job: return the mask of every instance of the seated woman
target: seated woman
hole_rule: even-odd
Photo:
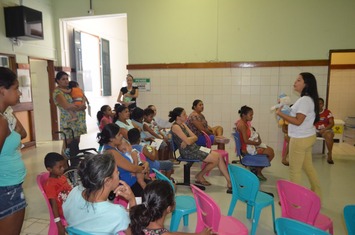
[[[117,104],[115,106],[115,110],[114,123],[118,125],[118,126],[122,128],[121,133],[126,140],[128,140],[128,136],[127,134],[130,129],[135,128],[139,129],[141,132],[141,129],[135,124],[131,121],[130,116],[129,108],[123,105]]]
[[[181,107],[177,107],[172,111],[170,111],[169,116],[170,117],[169,122],[174,122],[171,128],[171,132],[173,137],[174,143],[179,149],[180,155],[185,158],[200,160],[206,163],[206,167],[205,167],[195,176],[197,184],[201,184],[205,186],[211,185],[203,176],[217,165],[222,175],[226,178],[228,190],[231,186],[230,177],[225,163],[223,157],[217,152],[212,151],[208,152],[202,151],[198,145],[196,145],[197,137],[185,124],[187,117],[185,110]]]
[[[252,121],[253,117],[253,109],[245,105],[245,106],[240,107],[242,108],[237,112],[240,114],[240,118],[236,123],[236,128],[240,135],[241,149],[242,153],[246,154],[247,152],[247,145],[252,145],[256,146],[256,147],[257,154],[266,154],[270,162],[274,157],[274,150],[270,147],[268,146],[258,147],[262,142],[260,136],[259,136],[257,141],[253,141],[248,139],[251,137],[252,132],[250,122]],[[263,168],[259,168],[261,167],[255,169],[255,173],[259,179],[264,181],[267,180],[263,175],[261,172]],[[265,147],[267,148],[262,148]]]
[[[145,184],[141,182],[143,182],[145,173],[149,174],[149,164],[145,161],[142,166],[135,164],[132,157],[135,155],[137,158],[137,152],[131,152],[132,156],[122,152],[126,152],[127,148],[126,142],[123,142],[123,138],[120,132],[120,127],[115,124],[111,123],[112,124],[107,124],[99,135],[99,141],[100,145],[104,145],[103,150],[107,153],[111,154],[114,158],[119,171],[120,171],[120,179],[126,182],[131,188],[133,192],[136,197],[141,197]],[[140,179],[140,182],[137,180]]]
[[[73,189],[70,193],[63,206],[64,215],[69,226],[86,232],[92,234],[116,234],[120,231],[124,231],[130,234],[129,226],[130,222],[127,210],[121,206],[107,201],[110,192],[113,191],[116,196],[121,196],[128,200],[130,207],[136,205],[135,197],[130,188],[125,182],[119,179],[119,173],[116,166],[115,159],[108,154],[88,156],[81,161],[78,169],[78,173],[81,179],[81,184]]]
[[[204,135],[200,132],[203,131],[209,135],[212,144],[218,144],[218,149],[225,149],[224,143],[217,143],[217,139],[225,139],[225,137],[223,137],[223,127],[219,126],[211,127],[209,126],[207,121],[202,113],[204,109],[204,105],[202,101],[200,100],[195,100],[193,103],[192,107],[193,111],[189,116],[186,122],[187,125],[198,138],[196,142],[197,145],[202,146],[206,146],[206,141]]]

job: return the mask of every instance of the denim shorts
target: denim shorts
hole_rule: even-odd
[[[7,186],[0,186],[0,219],[2,219],[12,214],[25,208],[27,205],[25,198],[24,192],[23,191],[22,184],[17,184],[19,185]]]

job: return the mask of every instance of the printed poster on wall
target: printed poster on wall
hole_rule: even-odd
[[[135,78],[134,77],[133,82],[136,87],[137,85],[139,89],[139,91],[150,91],[151,89],[151,85],[150,78]]]

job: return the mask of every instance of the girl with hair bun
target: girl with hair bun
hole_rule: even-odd
[[[160,180],[156,180],[148,184],[146,188],[145,188],[142,200],[142,204],[132,207],[130,211],[131,227],[132,234],[137,235],[162,235],[160,234],[169,235],[186,235],[192,233],[176,232],[170,232],[164,227],[164,223],[166,216],[174,210],[175,204],[175,198],[174,191],[169,182]],[[209,235],[212,233],[211,229],[207,229],[197,234],[201,235]]]
[[[231,186],[230,177],[226,165],[222,156],[217,152],[213,151],[207,152],[200,150],[200,146],[196,145],[197,137],[188,127],[185,123],[187,119],[186,111],[181,107],[177,107],[169,113],[169,122],[173,122],[171,129],[173,139],[176,146],[178,146],[180,154],[183,158],[187,158],[196,160],[200,160],[206,163],[206,167],[205,167],[195,176],[196,180],[195,183],[207,186],[212,185],[204,177],[205,174],[217,166],[222,174],[225,178],[227,182],[228,192],[231,190]]]

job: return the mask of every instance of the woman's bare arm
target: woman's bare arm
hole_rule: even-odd
[[[185,144],[190,145],[196,142],[197,140],[196,134],[195,136],[188,127],[186,127],[192,134],[192,136],[188,137],[182,130],[180,126],[176,125],[173,125],[172,128],[172,130]],[[183,125],[185,125],[184,123]]]
[[[289,123],[293,124],[294,125],[298,126],[302,124],[306,117],[307,116],[301,113],[297,113],[296,116],[297,117],[293,117],[285,114],[281,112],[282,107],[281,107],[276,110],[276,114]]]

